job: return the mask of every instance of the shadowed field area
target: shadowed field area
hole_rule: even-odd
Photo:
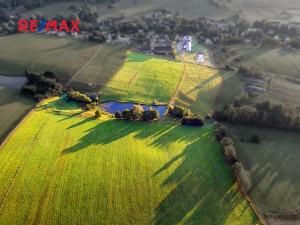
[[[250,194],[257,206],[268,219],[272,219],[275,224],[298,224],[300,220],[299,215],[300,194],[299,190],[300,184],[299,176],[300,176],[299,166],[300,162],[299,157],[299,134],[291,132],[286,132],[269,129],[253,128],[239,126],[237,127],[230,127],[230,132],[235,136],[238,152],[238,156],[245,166],[247,170],[251,173],[252,183],[252,189],[250,190]],[[246,142],[240,142],[240,138],[248,139],[253,134],[257,134],[261,137],[262,141],[260,144],[253,144]]]
[[[167,122],[150,124],[146,123],[133,123],[110,120],[95,120],[91,118],[81,118],[69,113],[64,114],[64,110],[74,110],[74,106],[52,104],[47,107],[41,107],[28,118],[0,151],[0,211],[1,215],[0,224],[10,225],[33,224],[117,224],[183,224],[247,225],[256,224],[256,219],[249,205],[239,193],[229,166],[225,164],[219,145],[214,139],[211,125],[207,124],[202,128],[189,128]],[[50,111],[51,106],[60,111],[59,115]]]
[[[26,113],[30,111],[30,109],[34,107],[35,103],[34,101],[25,97],[21,96],[18,90],[11,89],[2,87],[0,87],[0,142],[2,141],[4,137],[8,134],[10,130],[14,128],[17,124],[26,114]]]

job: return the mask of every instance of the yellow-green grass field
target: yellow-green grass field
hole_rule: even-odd
[[[15,127],[18,123],[34,106],[35,102],[25,97],[21,96],[21,94],[17,91],[12,89],[0,87],[0,143],[10,131],[11,129]]]
[[[109,100],[128,101],[150,103],[155,100],[165,103],[168,103],[173,94],[180,79],[184,68],[181,62],[165,59],[148,55],[132,52],[128,52],[126,60],[124,64],[116,74],[112,76],[111,80],[109,81],[101,91],[102,95],[102,100]]]
[[[0,38],[0,72],[15,75],[23,75],[26,68],[34,71],[39,72],[47,70],[51,70],[57,72],[63,81],[67,81],[72,76],[91,58],[98,48],[97,44],[86,41],[79,41],[68,38],[64,38],[52,37],[44,35],[28,34],[18,34]]]
[[[51,225],[106,224],[181,224],[248,225],[257,223],[256,218],[247,202],[239,193],[230,168],[224,161],[219,145],[214,139],[212,125],[208,124],[201,128],[186,127],[168,122],[158,123],[132,123],[105,119],[81,118],[71,113],[74,107],[60,103],[52,103],[53,111],[46,107],[41,107],[28,117],[0,150],[0,224],[10,225],[33,224]]]
[[[194,112],[203,113],[210,113],[214,110],[215,106],[215,102],[220,90],[223,79],[224,79],[219,71],[213,68],[208,67],[195,64],[185,63],[185,67],[184,78],[180,85],[178,94],[175,100],[175,103],[189,108]]]
[[[250,195],[256,205],[267,218],[270,219],[269,215],[276,215],[272,220],[278,220],[283,219],[283,222],[273,224],[299,224],[299,217],[295,217],[292,215],[299,215],[300,196],[299,195],[300,181],[299,179],[300,175],[299,166],[300,162],[299,157],[299,147],[300,143],[299,134],[291,132],[286,132],[269,129],[242,127],[244,126],[229,126],[230,132],[234,137],[239,159],[242,161],[246,169],[250,172],[252,181],[252,188],[250,191]],[[260,144],[253,144],[246,142],[242,142],[239,140],[243,137],[246,141],[252,134],[258,134],[262,140]],[[289,222],[284,220],[284,218],[289,219],[293,219]]]

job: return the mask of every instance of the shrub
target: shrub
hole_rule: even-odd
[[[89,104],[85,104],[83,107],[83,110],[88,111],[94,110],[96,106],[96,104],[94,103],[87,103]]]
[[[38,88],[34,85],[25,85],[21,90],[21,92],[25,94],[34,95],[36,93],[37,89]]]
[[[127,109],[122,112],[122,117],[124,120],[133,121],[137,119],[136,115],[133,113],[133,110],[129,110]]]
[[[92,101],[88,96],[77,91],[72,91],[68,93],[68,96],[70,100],[82,103],[92,103]]]
[[[220,126],[220,127],[216,129],[215,133],[215,137],[217,141],[221,141],[225,136],[226,138],[227,133],[226,128],[224,126]]]
[[[182,118],[186,116],[190,116],[191,114],[190,110],[187,109],[183,107],[177,106],[170,106],[168,110],[168,113],[172,116],[176,117],[177,118]]]
[[[97,110],[96,110],[95,114],[95,118],[100,118],[101,117],[101,113],[99,109]]]
[[[250,177],[250,175],[244,168],[243,164],[239,162],[235,162],[232,167],[235,175],[240,181],[245,191],[249,191],[250,190],[252,185]]]
[[[232,139],[228,137],[226,137],[222,139],[221,142],[222,146],[225,148],[227,146],[233,145],[234,143]]]
[[[181,122],[182,125],[193,126],[199,126],[199,127],[203,126],[204,123],[203,122],[201,118],[197,117],[192,118],[190,117],[184,117]]]
[[[253,134],[250,138],[250,140],[249,141],[256,144],[259,144],[261,141],[260,137],[256,134]]]
[[[142,120],[147,121],[152,121],[158,119],[160,115],[159,116],[159,112],[155,109],[154,110],[151,106],[148,110],[144,111],[142,116]]]
[[[236,151],[235,147],[233,145],[229,145],[224,148],[224,152],[226,159],[229,162],[227,163],[233,164],[237,162],[238,160],[237,161]]]
[[[136,118],[136,120],[141,120],[144,110],[142,106],[140,105],[134,105],[132,111],[132,112]]]
[[[116,111],[115,114],[115,118],[120,119],[122,118],[122,113],[120,111]]]

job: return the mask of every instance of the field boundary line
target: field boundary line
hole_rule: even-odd
[[[8,134],[3,140],[0,144],[0,151],[1,151],[3,147],[7,142],[10,138],[17,130],[21,125],[24,122],[30,117],[35,110],[39,104],[36,105],[26,114],[25,115],[17,124]]]
[[[69,80],[66,84],[65,86],[68,86],[76,77],[77,79],[78,74],[79,76],[81,72],[87,68],[92,61],[96,58],[98,54],[101,50],[104,47],[101,45],[99,45],[96,51],[92,57],[76,72]]]
[[[239,188],[239,189],[242,194],[246,199],[250,206],[254,212],[257,218],[259,223],[261,224],[259,225],[267,225],[267,223],[264,218],[261,214],[258,209],[252,201],[250,197],[246,191],[245,190],[239,178],[237,177],[236,176],[236,180],[238,184]]]
[[[140,71],[142,71],[142,70],[145,66],[147,63],[146,61],[144,64],[143,62],[143,65],[134,73],[132,77],[128,82],[129,85],[132,81],[133,81],[135,77],[137,77]]]
[[[178,94],[179,89],[184,80],[185,75],[186,71],[186,65],[181,56],[180,55],[181,62],[183,65],[183,70],[179,81],[178,82],[174,92],[168,104],[169,105],[173,104],[174,102],[175,104],[175,100]]]

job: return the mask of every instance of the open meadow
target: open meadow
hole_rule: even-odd
[[[211,123],[201,128],[184,127],[170,122],[154,123],[137,123],[117,121],[108,119],[97,120],[78,116],[80,112],[75,107],[54,99],[54,102],[41,106],[32,114],[23,123],[0,150],[0,215],[0,224],[10,225],[33,224],[65,224],[69,225],[86,224],[196,224],[233,225],[247,225],[256,224],[256,218],[247,202],[239,193],[230,168],[225,162],[219,144],[215,141]]]
[[[15,75],[24,75],[24,71],[27,69],[38,72],[49,70],[55,71],[59,74],[62,81],[66,81],[80,69],[93,55],[97,49],[98,45],[87,41],[79,41],[68,38],[64,38],[52,37],[44,35],[28,34],[18,34],[5,37],[0,37],[0,73]]]
[[[242,127],[237,126],[233,127],[229,126],[230,132],[234,137],[236,146],[238,150],[238,157],[243,163],[251,175],[252,183],[252,187],[250,191],[250,195],[260,210],[272,224],[298,224],[300,221],[298,216],[299,212],[300,198],[299,192],[300,182],[299,178],[300,174],[299,167],[300,163],[299,156],[299,144],[300,146],[299,134],[290,132],[286,132],[269,129]],[[263,141],[259,144],[252,144],[248,142],[242,142],[239,140],[243,137],[246,141],[253,134],[258,134]],[[276,222],[281,221],[281,223]]]
[[[35,102],[27,98],[20,95],[19,91],[12,89],[1,87],[0,88],[0,143],[1,143],[3,139],[20,121],[34,106]]]
[[[208,67],[195,64],[185,63],[185,69],[183,81],[179,87],[179,92],[175,100],[175,103],[191,109],[192,111],[197,112],[206,113],[210,113],[214,110],[216,97],[218,96],[221,85],[223,78],[220,72],[216,69]]]
[[[116,74],[112,76],[111,80],[109,81],[101,91],[102,95],[102,100],[108,100],[129,101],[146,103],[150,103],[156,100],[164,103],[168,103],[173,95],[177,85],[181,78],[184,68],[181,62],[166,59],[133,52],[128,52],[126,60],[124,64]]]

